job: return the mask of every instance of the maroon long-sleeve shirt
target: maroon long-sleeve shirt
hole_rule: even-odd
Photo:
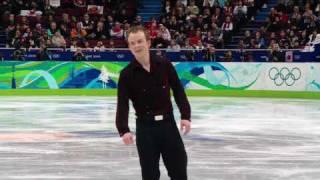
[[[116,119],[116,126],[120,135],[121,136],[130,131],[128,124],[129,100],[131,100],[137,116],[166,114],[171,113],[173,109],[170,97],[170,89],[172,89],[175,100],[181,114],[181,119],[190,120],[191,112],[191,108],[183,88],[176,72],[171,62],[159,56],[153,55],[150,59],[150,72],[146,71],[135,59],[125,68],[121,71],[118,86],[118,93]]]

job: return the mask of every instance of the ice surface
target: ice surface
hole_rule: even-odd
[[[209,98],[190,98],[192,109],[192,130],[190,134],[183,137],[188,154],[188,170],[190,180],[287,180],[320,179],[320,101],[314,100],[242,98]],[[52,97],[0,97],[0,179],[93,179],[116,180],[137,180],[141,179],[139,163],[135,145],[124,146],[116,131],[114,122],[116,106],[116,99],[107,97],[89,97],[83,96],[69,97],[50,96]],[[169,180],[165,168],[161,162],[161,180]],[[135,123],[133,109],[130,113],[130,127],[134,130]],[[175,106],[175,114],[177,120],[180,114]]]

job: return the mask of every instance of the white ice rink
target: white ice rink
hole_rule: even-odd
[[[192,130],[190,134],[183,137],[188,154],[189,180],[320,180],[320,100],[272,99],[242,98],[190,98],[192,109]],[[121,140],[116,132],[114,120],[115,118],[116,102],[115,98],[99,97],[56,97],[0,97],[0,179],[91,179],[114,180],[141,180],[140,169],[135,145],[127,146],[122,144]],[[169,180],[164,167],[161,162],[161,180]],[[130,115],[130,125],[133,131],[135,123],[133,110]],[[176,108],[175,114],[178,120],[179,114]]]

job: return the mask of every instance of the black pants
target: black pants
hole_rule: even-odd
[[[142,173],[142,180],[159,180],[160,176],[159,165],[160,155],[162,155],[163,161],[168,172],[169,177],[173,180],[187,180],[187,155],[185,150],[184,145],[175,122],[172,114],[161,121],[156,121],[152,118],[137,118],[137,123],[136,138],[137,146],[140,162]]]

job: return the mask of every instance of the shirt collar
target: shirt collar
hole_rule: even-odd
[[[142,65],[134,58],[132,62],[132,65],[134,69],[137,69],[142,68]]]
[[[150,65],[151,71],[152,73],[155,69],[160,63],[159,56],[150,54]],[[143,69],[142,65],[134,58],[132,63],[133,67],[135,70],[139,69]]]

